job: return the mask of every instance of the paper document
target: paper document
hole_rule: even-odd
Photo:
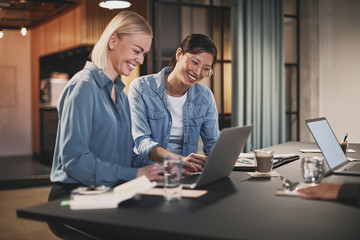
[[[203,190],[187,189],[182,189],[182,197],[189,198],[197,198],[202,196],[208,192],[207,190]],[[153,188],[141,193],[143,195],[150,195],[163,196],[164,194],[164,189],[162,188]]]
[[[319,149],[299,149],[299,152],[306,153],[321,153],[321,150]],[[357,152],[355,150],[351,149],[347,149],[348,154],[349,153],[352,153]]]
[[[235,167],[255,167],[254,153],[241,153],[238,158],[237,162],[235,163]],[[277,166],[277,163],[281,162],[285,160],[294,160],[299,158],[299,155],[295,154],[274,154],[274,158],[273,162],[274,166]]]
[[[95,194],[74,194],[72,195],[69,203],[70,209],[74,210],[87,209],[100,209],[117,208],[118,204],[123,201],[127,200],[133,197],[137,194],[143,192],[156,186],[156,183],[150,182],[146,176],[142,176],[133,180],[120,185],[116,187],[111,191],[103,193]]]

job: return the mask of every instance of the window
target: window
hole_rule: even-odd
[[[285,83],[286,105],[286,141],[299,141],[299,4],[298,0],[283,0],[284,6],[284,48],[285,70]]]

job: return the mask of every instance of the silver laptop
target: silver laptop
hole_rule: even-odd
[[[346,157],[341,148],[338,141],[327,120],[324,116],[323,118],[319,118],[306,120],[306,123],[311,132],[327,163],[330,169],[334,174],[349,175],[360,175],[360,163],[353,162],[349,162]]]
[[[253,124],[248,126],[227,128],[222,130],[220,135],[213,149],[201,174],[195,175],[186,175],[182,180],[183,188],[189,188],[194,189],[216,181],[229,176],[232,170],[239,155],[242,151],[253,128]]]

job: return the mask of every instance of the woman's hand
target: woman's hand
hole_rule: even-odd
[[[162,164],[152,164],[138,169],[137,176],[138,177],[140,177],[144,175],[151,181],[156,180],[160,180],[164,178],[163,175],[163,173],[164,169]]]
[[[185,157],[182,157],[182,159],[185,163],[186,162],[194,163],[201,166],[202,167],[204,166],[207,160],[207,156],[199,154],[192,153]]]
[[[194,163],[185,161],[183,159],[182,163],[183,167],[183,172],[184,174],[188,174],[190,172],[201,172],[202,170],[202,166],[199,165]]]
[[[181,157],[183,164],[184,174],[186,174],[190,172],[201,172],[207,160],[207,156],[199,154],[192,153],[185,157]]]
[[[342,184],[330,183],[323,183],[316,186],[300,189],[297,191],[302,194],[300,195],[304,198],[309,199],[316,199],[333,200],[337,198],[340,189]]]

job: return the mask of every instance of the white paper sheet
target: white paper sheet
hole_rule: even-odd
[[[140,193],[152,188],[157,184],[153,182],[150,182],[146,176],[142,176],[133,180],[120,185],[114,188],[112,191],[104,193],[88,195],[79,194],[73,195],[69,203],[70,209],[75,210],[96,209],[100,209],[117,208],[118,204],[121,202],[129,199]]]

